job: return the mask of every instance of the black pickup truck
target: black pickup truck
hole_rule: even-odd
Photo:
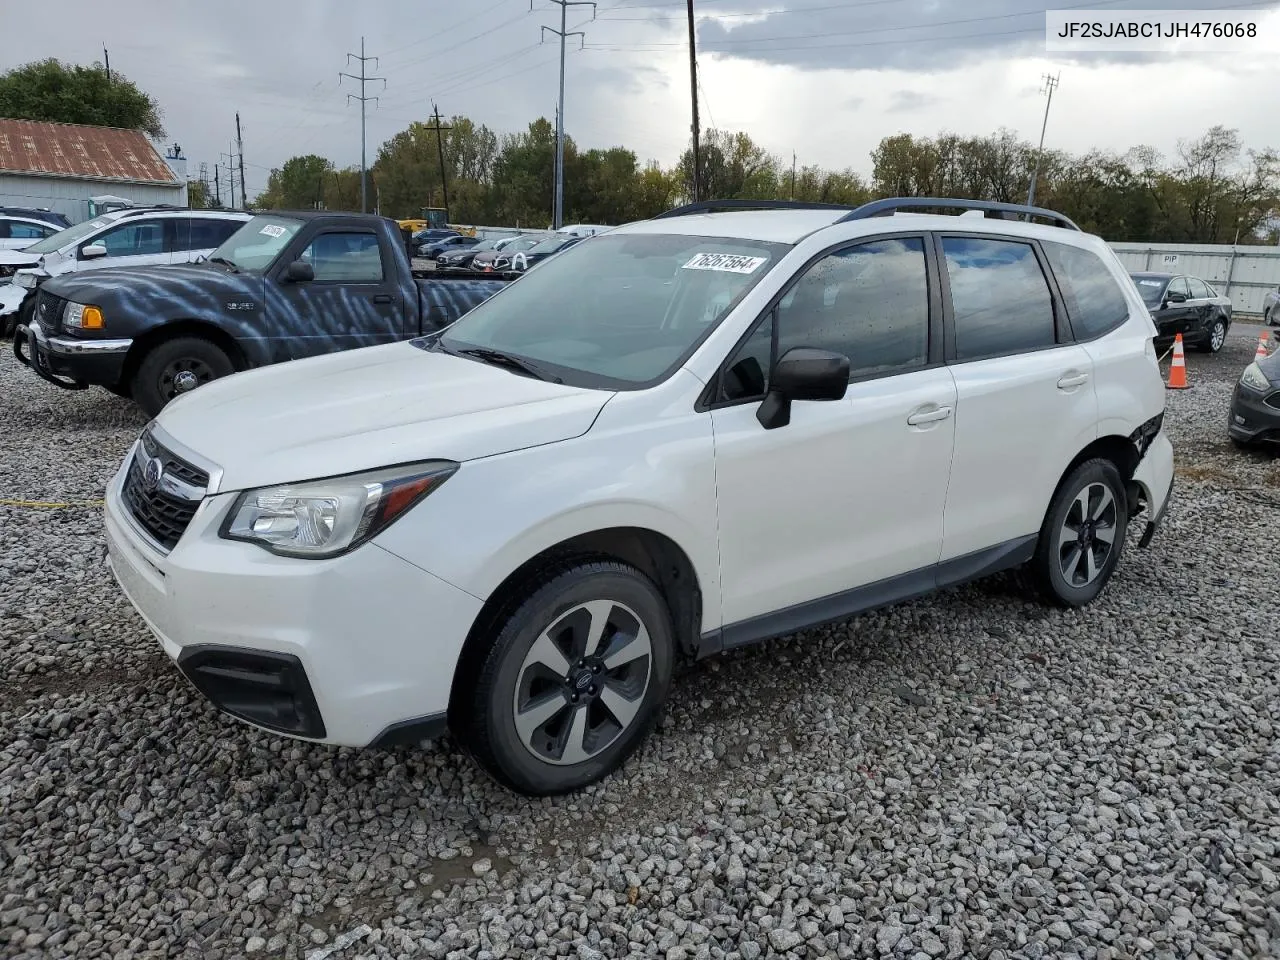
[[[153,416],[172,398],[217,377],[268,364],[417,337],[443,328],[510,282],[500,275],[414,274],[402,234],[394,221],[376,216],[326,212],[270,213],[255,216],[201,263],[84,271],[48,280],[40,288],[27,322],[18,327],[13,348],[17,357],[50,383],[72,390],[98,385],[135,401]]]

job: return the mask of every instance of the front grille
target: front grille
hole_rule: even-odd
[[[63,311],[67,300],[48,293],[42,288],[38,294],[35,310],[35,319],[47,330],[56,332],[60,327]]]
[[[1280,392],[1274,392],[1264,399],[1264,403],[1269,406],[1276,409],[1280,409]]]
[[[131,460],[122,491],[123,499],[134,518],[153,539],[169,551],[177,544],[199,505],[200,499],[188,500],[170,493],[159,485],[149,490],[144,482],[143,469],[135,455]],[[208,485],[208,473],[182,460],[161,445],[149,433],[144,433],[142,439],[143,450],[147,457],[160,459],[163,476],[173,477],[203,491]]]
[[[176,477],[193,486],[206,488],[210,479],[206,472],[180,459],[157,442],[149,432],[144,432],[141,439],[144,452],[150,457],[157,457],[161,459],[164,473]]]

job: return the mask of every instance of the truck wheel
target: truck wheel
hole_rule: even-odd
[[[155,416],[172,399],[214,379],[234,373],[234,365],[222,349],[208,340],[198,337],[179,337],[163,342],[151,349],[144,357],[133,380],[131,395],[148,416]]]

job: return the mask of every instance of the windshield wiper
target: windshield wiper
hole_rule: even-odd
[[[232,261],[223,257],[210,257],[207,262],[221,263],[226,265],[231,268],[232,272],[239,272],[238,266]]]
[[[474,347],[457,350],[458,354],[473,357],[491,364],[504,367],[527,375],[543,381],[562,382],[557,378],[551,377],[535,365],[528,361],[494,349]]]

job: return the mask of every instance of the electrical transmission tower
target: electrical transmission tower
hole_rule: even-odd
[[[365,56],[365,38],[361,37],[361,55],[348,54],[347,66],[354,59],[360,62],[360,75],[356,75],[340,71],[340,81],[344,77],[360,82],[360,95],[348,94],[348,104],[353,99],[360,101],[361,115],[361,213],[367,213],[366,112],[366,105],[369,100],[377,102],[379,98],[366,96],[366,83],[378,81],[382,83],[385,90],[386,82],[385,78],[369,76],[366,71],[368,62],[373,61],[378,69],[378,58]]]
[[[1048,94],[1041,136],[1035,164],[1030,184],[1027,202],[1027,206],[1034,206],[1037,181],[1040,168],[1048,117],[1054,91],[1059,84],[1060,74],[1054,75],[1043,74],[1044,85],[1039,92]]]
[[[543,25],[540,36],[544,39],[547,32],[560,37],[559,103],[557,116],[555,174],[555,190],[553,224],[555,229],[559,229],[563,224],[564,176],[564,134],[565,42],[568,36],[579,36],[584,44],[585,33],[581,31],[567,31],[567,10],[568,6],[589,5],[594,9],[592,19],[595,19],[596,3],[591,0],[549,0],[561,8],[560,26],[559,30]]]

